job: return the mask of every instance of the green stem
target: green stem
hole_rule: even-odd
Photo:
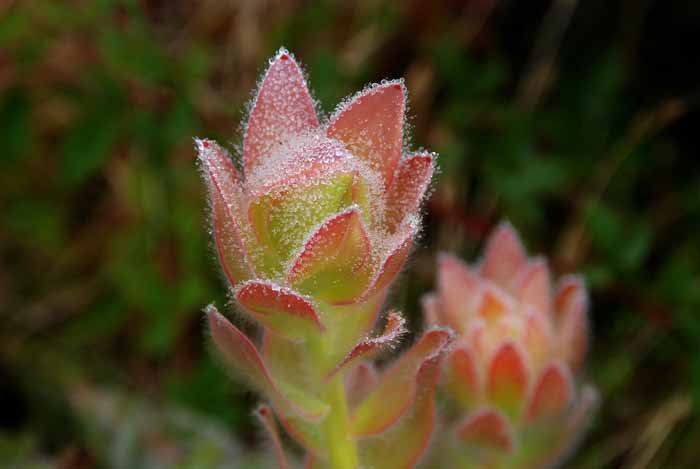
[[[335,376],[327,385],[325,393],[326,402],[332,407],[324,422],[324,431],[328,445],[330,464],[333,469],[355,469],[359,466],[355,442],[351,435],[349,415],[343,380],[341,376]]]
[[[344,384],[343,373],[339,373],[330,380],[326,382],[321,378],[323,388],[321,398],[330,406],[330,410],[322,424],[322,431],[325,437],[329,458],[329,468],[334,469],[357,469],[359,465],[356,443],[352,436],[348,406]],[[328,362],[331,356],[329,352],[333,346],[333,338],[328,336],[322,336],[318,342],[314,342],[312,348],[319,369],[328,369]]]

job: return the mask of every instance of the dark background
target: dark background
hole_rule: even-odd
[[[700,460],[700,111],[700,2],[677,0],[500,0],[375,2],[227,1],[0,0],[0,460],[2,467],[255,467],[254,451],[263,447],[250,413],[256,397],[228,379],[207,351],[201,308],[210,301],[225,305],[225,286],[210,248],[203,188],[196,168],[193,135],[240,144],[239,124],[258,77],[277,48],[285,44],[305,65],[315,94],[327,114],[342,97],[383,78],[405,77],[410,94],[412,145],[439,151],[441,170],[427,208],[424,235],[391,301],[411,317],[414,331],[422,326],[416,300],[433,286],[435,252],[451,249],[474,261],[489,229],[503,217],[515,223],[532,252],[548,254],[556,273],[583,271],[591,287],[594,342],[587,372],[604,399],[592,430],[567,468],[697,468]]]

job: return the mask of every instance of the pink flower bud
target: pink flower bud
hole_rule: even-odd
[[[588,296],[582,278],[570,276],[561,279],[557,287],[553,288],[546,259],[528,257],[512,225],[503,222],[490,236],[482,262],[472,268],[449,254],[440,257],[438,271],[438,292],[424,297],[424,310],[429,323],[446,324],[458,331],[460,337],[446,359],[445,387],[463,414],[453,429],[453,449],[479,467],[510,468],[535,467],[555,461],[575,442],[595,404],[595,393],[591,387],[577,385],[588,345],[589,331],[587,314]]]
[[[290,54],[282,49],[272,60],[253,102],[245,133],[240,171],[226,151],[212,140],[196,140],[209,197],[215,248],[237,305],[264,329],[259,347],[210,305],[208,316],[212,338],[221,359],[231,372],[245,380],[268,399],[272,407],[261,406],[258,416],[271,437],[280,467],[288,464],[277,435],[276,421],[308,451],[307,467],[329,464],[333,467],[412,467],[424,452],[435,424],[434,391],[440,371],[440,359],[452,335],[440,328],[430,331],[383,373],[377,375],[370,360],[382,350],[392,346],[405,332],[405,320],[397,313],[390,313],[383,331],[372,336],[388,288],[406,260],[419,227],[419,208],[434,171],[434,156],[428,153],[404,154],[406,90],[402,81],[390,81],[368,87],[342,104],[326,123],[319,121],[301,69]]]

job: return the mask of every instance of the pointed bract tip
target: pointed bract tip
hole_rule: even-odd
[[[451,265],[458,265],[462,267],[468,268],[468,265],[461,259],[452,253],[447,251],[440,251],[437,256],[438,269],[442,269]]]
[[[503,238],[508,241],[513,242],[525,252],[524,244],[523,244],[518,231],[510,220],[506,219],[503,219],[493,228],[488,238],[490,242],[500,238]]]
[[[208,304],[203,310],[207,317],[211,320],[212,317],[221,316],[221,315],[218,310],[214,305],[215,304]]]
[[[278,62],[289,63],[293,64],[301,73],[301,66],[294,55],[294,54],[284,47],[280,47],[275,54],[269,61],[269,67],[267,72]]]
[[[281,47],[275,52],[274,59],[282,59],[286,60],[289,59],[291,54],[287,48],[283,46],[279,46]]]
[[[439,335],[439,345],[434,350],[430,357],[438,356],[444,352],[448,351],[452,346],[454,342],[460,335],[450,327],[445,325],[440,324],[438,325],[431,325],[428,327],[423,335],[425,337],[429,335]]]
[[[263,404],[261,404],[254,410],[254,414],[261,417],[268,417],[271,413],[270,409],[267,405]]]
[[[213,141],[196,137],[195,136],[194,141],[197,152],[200,159],[204,157],[209,150],[211,149]]]

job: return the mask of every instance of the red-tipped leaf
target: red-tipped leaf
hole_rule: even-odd
[[[317,334],[324,331],[324,327],[320,320],[316,311],[310,300],[287,288],[280,287],[270,282],[262,280],[252,280],[241,285],[235,292],[235,299],[252,317],[275,333],[294,340],[304,340],[313,334]]]
[[[515,440],[514,431],[511,424],[506,417],[496,410],[487,408],[475,412],[457,427],[457,435],[460,440],[464,442],[478,447],[506,453],[512,453],[515,445]]]
[[[535,384],[528,406],[526,417],[530,421],[544,418],[561,416],[563,412],[569,408],[574,396],[574,389],[573,380],[567,366],[561,363],[553,363],[544,369]]]
[[[416,214],[432,178],[434,170],[434,160],[431,154],[417,154],[409,157],[399,163],[396,175],[387,196],[387,210],[385,219],[390,231],[400,224],[408,215]]]
[[[276,406],[282,409],[287,409],[305,419],[313,421],[323,418],[329,411],[328,405],[307,394],[302,392],[287,384],[277,381],[273,381],[262,358],[253,344],[246,336],[217,311],[213,305],[209,305],[206,310],[212,338],[218,352],[226,366],[233,372],[244,377],[257,389],[267,394]]]
[[[381,376],[378,385],[354,411],[352,417],[353,431],[356,436],[366,436],[381,433],[389,427],[403,415],[416,398],[418,372],[424,363],[442,352],[451,339],[451,334],[444,330],[433,330],[425,333],[422,338]]]
[[[253,276],[252,265],[247,255],[242,234],[242,228],[239,224],[242,212],[242,200],[243,196],[238,173],[228,153],[212,140],[196,140],[197,146],[202,167],[206,180],[212,212],[212,222],[214,238],[218,257],[229,283],[234,285]]]
[[[331,119],[327,132],[328,136],[344,143],[350,152],[366,161],[370,167],[382,175],[385,190],[390,187],[403,147],[403,131],[406,95],[403,83],[396,81],[375,86],[357,95],[339,109]]]
[[[569,365],[574,372],[578,371],[582,366],[585,360],[588,348],[589,334],[589,326],[587,314],[588,304],[588,297],[583,280],[579,277],[570,276],[562,279],[555,298],[556,322],[556,329],[558,347],[560,355]]]
[[[288,282],[300,291],[321,300],[336,304],[351,301],[356,298],[366,289],[369,282],[369,267],[370,243],[358,209],[354,207],[330,218],[310,237],[304,245],[301,252],[293,263],[287,278]]]
[[[517,233],[510,223],[506,222],[501,222],[490,236],[486,245],[484,258],[481,267],[481,274],[495,282],[503,288],[510,289],[518,272],[525,263],[527,259],[526,253]]]
[[[393,237],[393,241],[387,251],[378,271],[376,271],[368,289],[362,296],[363,299],[374,295],[387,288],[396,277],[401,270],[412,249],[413,241],[417,231],[417,223],[410,221],[397,230]]]
[[[525,353],[512,342],[506,342],[496,350],[488,366],[486,380],[486,391],[490,402],[511,416],[517,416],[521,410],[527,391],[530,376],[530,372]]]
[[[262,159],[270,154],[279,143],[284,142],[292,136],[301,132],[318,127],[318,118],[302,72],[299,66],[288,52],[281,50],[272,62],[262,81],[252,108],[245,133],[243,153],[245,171],[248,176]]]
[[[387,469],[409,469],[416,466],[428,447],[436,422],[436,408],[434,396],[435,388],[439,380],[440,368],[440,355],[435,355],[422,363],[418,371],[416,379],[416,396],[411,406],[402,418],[382,434],[370,438],[359,440],[359,450],[364,464],[368,467]]]
[[[471,408],[479,399],[481,392],[481,378],[478,365],[473,354],[470,350],[467,344],[461,344],[456,347],[448,354],[446,362],[445,385],[453,397],[457,399],[464,408]]]
[[[382,349],[390,346],[396,342],[399,338],[407,332],[405,327],[406,321],[398,312],[392,312],[388,315],[386,324],[383,333],[377,337],[364,339],[357,343],[350,352],[328,375],[327,379],[333,377],[336,373],[361,359],[370,357]]]

